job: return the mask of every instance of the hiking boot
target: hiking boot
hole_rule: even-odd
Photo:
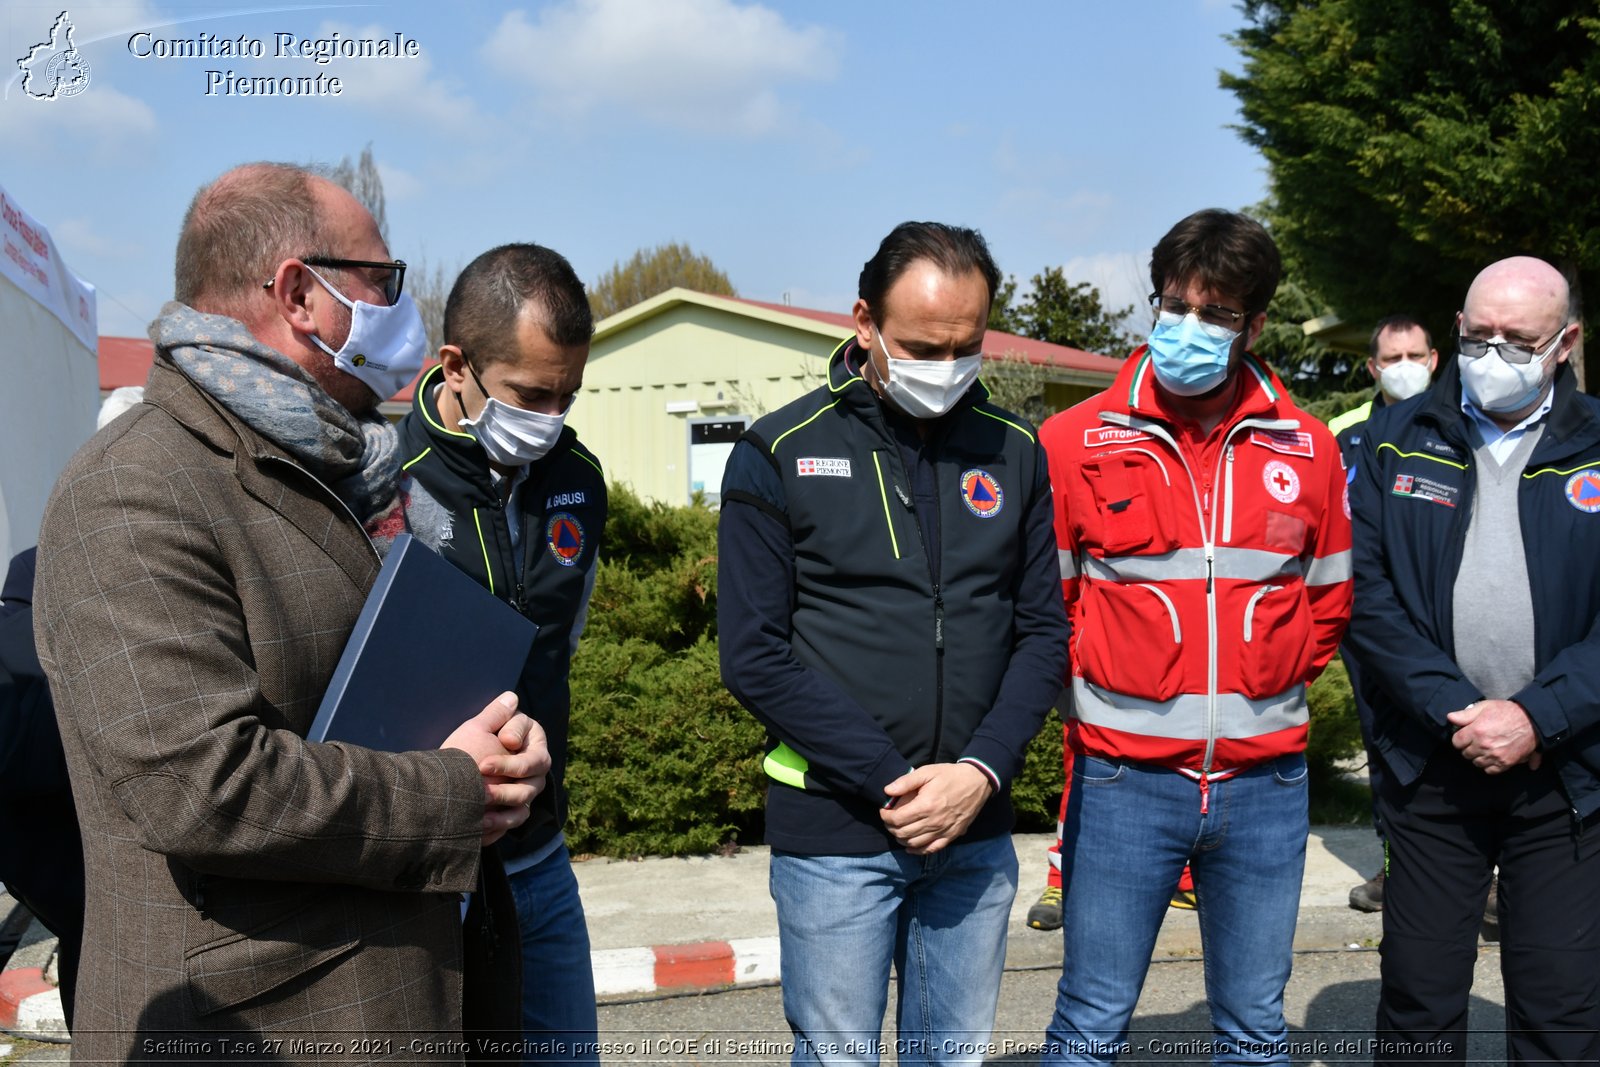
[[[1372,913],[1382,911],[1385,872],[1381,869],[1367,881],[1355,887],[1350,891],[1348,899],[1349,907],[1360,912]]]
[[[1170,907],[1179,910],[1197,910],[1197,899],[1194,889],[1177,889],[1170,900]]]
[[[1036,930],[1049,931],[1060,929],[1063,923],[1062,890],[1059,886],[1047,886],[1036,903],[1031,906],[1026,917],[1027,926]]]

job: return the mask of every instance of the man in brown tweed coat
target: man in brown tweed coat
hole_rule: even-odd
[[[480,849],[523,821],[549,767],[542,732],[504,696],[466,722],[435,752],[388,753],[303,739],[392,535],[397,509],[393,433],[373,410],[389,381],[354,369],[376,365],[398,375],[421,363],[409,299],[372,216],[342,189],[297,167],[256,163],[230,171],[196,194],[178,242],[176,298],[151,328],[158,347],[144,402],[105,428],[74,457],[57,484],[43,524],[35,605],[40,656],[50,679],[83,831],[87,887],[85,940],[78,990],[74,1061],[458,1062],[476,1055],[462,1038],[484,998],[464,961],[461,894],[479,888]],[[418,619],[418,652],[440,638]]]

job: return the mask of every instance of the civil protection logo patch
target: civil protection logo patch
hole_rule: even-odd
[[[982,469],[970,469],[961,475],[960,486],[963,502],[974,515],[984,519],[995,517],[1002,510],[1004,495],[1001,487],[992,475]]]
[[[1582,512],[1592,514],[1600,511],[1600,472],[1592,469],[1579,472],[1567,481],[1565,488],[1566,497],[1573,507]]]
[[[584,545],[584,530],[578,519],[568,512],[556,512],[547,522],[545,533],[548,546],[552,555],[560,565],[570,567],[576,565]]]

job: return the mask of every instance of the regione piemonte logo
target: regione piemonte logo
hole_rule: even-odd
[[[73,40],[74,28],[67,11],[63,10],[52,25],[48,39],[31,47],[16,63],[22,74],[21,86],[26,96],[42,100],[54,100],[78,95],[88,87],[91,72],[88,62],[76,48]]]

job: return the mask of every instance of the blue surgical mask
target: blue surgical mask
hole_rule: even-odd
[[[1162,312],[1152,328],[1148,344],[1158,382],[1170,393],[1182,397],[1199,396],[1219,386],[1227,377],[1232,346],[1241,333],[1224,327],[1201,322],[1193,313],[1179,317]]]

